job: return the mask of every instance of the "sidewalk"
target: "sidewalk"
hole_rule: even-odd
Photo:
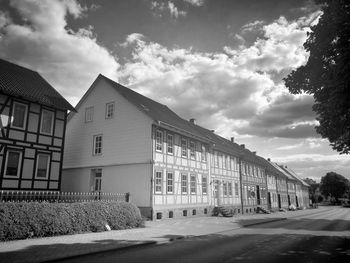
[[[84,254],[97,253],[103,251],[119,249],[126,249],[139,246],[145,246],[153,244],[158,244],[170,242],[176,239],[198,236],[214,234],[262,223],[279,220],[284,220],[289,217],[293,217],[318,210],[304,210],[289,212],[279,212],[271,214],[261,214],[237,216],[229,218],[221,217],[204,217],[181,219],[172,219],[157,221],[147,221],[145,228],[100,232],[41,238],[4,242],[0,242],[0,262],[40,262],[70,257]]]

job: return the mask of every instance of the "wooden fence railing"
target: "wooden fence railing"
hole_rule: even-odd
[[[16,202],[23,201],[36,201],[43,202],[41,201],[54,202],[61,202],[65,203],[80,202],[89,202],[101,200],[106,201],[116,201],[120,202],[125,201],[129,203],[131,198],[129,193],[117,193],[89,192],[70,192],[48,191],[16,191],[2,190],[0,193],[0,202],[7,202],[12,201]]]

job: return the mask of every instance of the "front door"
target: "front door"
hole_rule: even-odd
[[[278,199],[278,207],[281,208],[281,198],[280,194],[277,195]]]
[[[220,204],[219,200],[220,190],[220,185],[219,180],[214,180],[214,191],[213,195],[214,199],[214,206],[219,206]]]
[[[258,185],[256,186],[257,198],[257,205],[260,205],[261,203],[260,193],[260,189]]]
[[[271,194],[272,193],[268,192],[268,208],[271,209],[272,205],[271,198]]]
[[[91,192],[97,193],[100,194],[101,192],[102,174],[102,169],[92,169],[91,172]]]

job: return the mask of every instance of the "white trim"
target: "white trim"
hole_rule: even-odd
[[[42,109],[41,116],[40,127],[41,125],[40,129],[40,133],[42,134],[51,135],[53,134],[53,124],[55,120],[55,113],[53,111],[45,109]],[[51,113],[52,115],[51,123],[50,128],[50,132],[46,132],[42,131],[43,125],[43,121],[44,111]]]
[[[22,151],[18,150],[10,149],[8,149],[6,153],[6,156],[4,170],[4,178],[19,178],[20,173],[21,169],[22,157]],[[7,171],[8,157],[10,152],[15,152],[20,154],[19,157],[17,171],[17,176],[9,175],[6,173]]]
[[[36,161],[35,178],[36,179],[48,179],[49,170],[50,166],[51,158],[50,159],[50,154],[44,153],[39,152],[37,155]],[[47,156],[48,157],[47,162],[46,169],[46,173],[45,177],[39,177],[38,174],[38,166],[40,155],[45,156]]]
[[[105,112],[105,119],[112,119],[114,118],[115,106],[115,102],[114,101],[106,103]],[[109,110],[109,106],[111,106],[112,104],[113,110],[112,108],[111,116],[108,116]]]
[[[103,147],[103,134],[95,134],[97,135],[93,135],[93,153],[92,151],[93,156],[98,156],[102,155]],[[101,137],[101,143],[100,152],[98,153],[96,153],[96,139],[97,137]]]
[[[27,122],[28,109],[28,105],[27,104],[15,101],[14,100],[12,108],[12,112],[11,114],[13,118],[13,121],[11,123],[11,127],[17,128],[18,129],[25,130]],[[15,106],[16,104],[19,105],[17,104],[25,106],[25,111],[24,118],[23,127],[14,126],[13,123],[14,125],[15,117],[14,115],[15,111]]]

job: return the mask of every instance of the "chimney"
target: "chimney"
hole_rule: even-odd
[[[245,144],[243,144],[239,145],[243,148],[245,148]]]
[[[192,118],[189,120],[192,124],[196,124],[196,119],[194,118]]]
[[[285,166],[286,169],[289,167]]]
[[[231,137],[231,142],[234,143],[234,137]]]
[[[216,130],[212,130],[210,131],[214,133],[215,131]]]
[[[271,162],[271,159],[269,158],[266,159],[270,162]]]
[[[255,151],[252,152],[255,156],[257,152]]]

